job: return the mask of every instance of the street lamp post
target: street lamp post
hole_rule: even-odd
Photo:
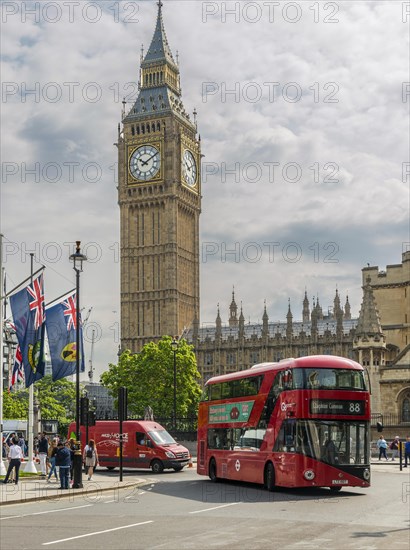
[[[73,463],[73,488],[82,488],[82,461],[81,444],[80,421],[80,357],[81,353],[80,340],[80,274],[82,271],[83,262],[87,260],[87,257],[81,253],[80,248],[81,242],[76,240],[76,252],[70,256],[69,260],[73,261],[73,268],[76,274],[76,438],[77,440]]]
[[[178,347],[178,340],[174,337],[171,343],[171,348],[173,352],[173,367],[174,371],[173,373],[174,377],[173,390],[173,427],[175,431],[176,429],[176,413],[177,409],[176,400],[176,373],[177,375],[176,366],[176,354]]]

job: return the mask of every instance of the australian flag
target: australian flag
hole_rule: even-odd
[[[34,282],[10,297],[10,304],[16,331],[17,338],[21,352],[21,360],[24,370],[26,388],[44,376],[45,369],[44,348],[45,326],[45,313],[44,296],[43,275],[42,274],[33,281]]]
[[[74,292],[56,304],[47,309],[46,325],[52,366],[52,377],[54,381],[74,374],[76,370],[76,365],[77,349],[76,340],[77,328],[80,332],[80,368],[83,373],[85,369],[83,347],[83,337],[80,315],[80,327],[77,327],[76,293]]]

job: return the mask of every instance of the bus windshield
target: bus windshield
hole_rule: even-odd
[[[275,451],[298,453],[314,458],[333,465],[366,464],[369,458],[368,443],[368,433],[367,424],[363,422],[329,421],[321,420],[304,420],[288,419],[283,422],[277,439],[275,443]]]
[[[344,389],[354,391],[366,391],[366,386],[363,371],[347,369],[315,368],[296,368],[291,371],[293,376],[293,387],[296,389],[309,389],[330,390]]]
[[[152,431],[148,432],[148,434],[154,442],[158,445],[167,445],[174,444],[176,443],[172,436],[165,430],[160,430],[158,431]]]

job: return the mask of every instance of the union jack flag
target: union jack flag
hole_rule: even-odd
[[[25,382],[27,388],[36,381],[44,376],[45,367],[44,348],[45,326],[44,291],[44,280],[42,274],[31,284],[10,296],[10,304],[18,341],[21,351]]]
[[[21,349],[19,344],[16,351],[15,360],[14,367],[13,367],[11,379],[9,387],[9,393],[15,384],[16,385],[18,381],[23,381],[24,379],[23,359]]]
[[[42,275],[33,282],[33,288],[30,286],[27,287],[27,291],[32,299],[29,304],[30,311],[34,310],[35,314],[34,327],[36,330],[42,325],[45,320],[44,300],[43,283],[43,277]]]
[[[67,317],[66,321],[67,323],[67,330],[69,331],[72,329],[77,330],[77,320],[76,311],[77,313],[76,304],[76,295],[75,293],[67,298],[67,300],[62,302],[62,304],[65,308],[63,313],[65,317]]]

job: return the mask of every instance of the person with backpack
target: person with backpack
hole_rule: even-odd
[[[98,455],[95,442],[93,439],[89,439],[88,445],[85,446],[83,456],[83,462],[85,463],[85,467],[88,468],[88,481],[92,480],[92,477],[94,469],[98,464]]]

